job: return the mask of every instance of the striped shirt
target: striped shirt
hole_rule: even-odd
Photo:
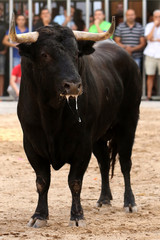
[[[116,29],[115,32],[114,36],[119,37],[121,38],[121,42],[122,44],[132,46],[136,46],[140,44],[140,38],[143,37],[144,37],[144,29],[140,23],[136,22],[135,21],[135,25],[131,28],[128,26],[126,22],[122,22],[124,23],[120,23]],[[142,50],[136,51],[132,53],[132,56],[135,58],[141,58],[143,54],[143,48]]]

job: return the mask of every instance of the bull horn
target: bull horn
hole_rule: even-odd
[[[115,28],[115,16],[113,16],[112,19],[112,23],[108,31],[103,33],[94,33],[79,31],[73,31],[74,34],[76,39],[79,40],[85,40],[98,41],[105,40],[109,38],[113,35]]]
[[[32,43],[37,41],[39,34],[38,32],[32,32],[21,34],[16,34],[15,25],[15,15],[13,12],[12,17],[11,23],[9,31],[9,37],[13,42],[20,43]]]

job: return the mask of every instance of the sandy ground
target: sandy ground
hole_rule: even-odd
[[[22,145],[22,132],[16,114],[6,114],[0,115],[0,240],[10,239],[39,240],[47,239],[80,240],[88,239],[101,240],[156,240],[160,239],[160,161],[160,107],[149,108],[146,106],[141,106],[141,115],[137,131],[136,136],[132,159],[133,160],[132,175],[132,187],[135,195],[138,208],[138,213],[128,214],[123,211],[123,195],[124,189],[123,178],[120,169],[119,163],[117,163],[114,177],[111,181],[111,186],[113,197],[112,206],[99,209],[95,207],[100,191],[100,175],[96,160],[93,156],[85,176],[81,198],[87,224],[86,228],[68,227],[71,201],[71,197],[67,182],[69,167],[67,165],[57,172],[52,170],[52,180],[49,192],[49,203],[50,219],[46,227],[42,229],[35,229],[27,227],[27,223],[35,209],[37,201],[37,196],[35,182],[35,175],[25,156]]]

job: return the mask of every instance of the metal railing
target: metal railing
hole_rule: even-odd
[[[143,26],[145,26],[147,22],[147,0],[142,0],[142,22]],[[28,17],[29,23],[28,21],[29,27],[29,31],[32,31],[32,17],[33,19],[32,13],[33,11],[32,6],[33,0],[28,0]],[[89,28],[90,7],[91,1],[92,0],[85,0],[86,6],[86,14],[85,18],[86,22],[86,27]],[[108,21],[110,16],[109,15],[109,0],[104,0],[104,5],[106,20]],[[9,62],[9,67],[10,77],[13,65],[13,50],[14,49],[10,48],[9,53],[9,57],[10,61]],[[9,19],[11,22],[11,16],[12,16],[14,0],[9,0]],[[146,84],[145,73],[143,69],[143,87],[142,85],[143,92],[143,96],[145,96]],[[123,4],[124,18],[125,20],[125,13],[128,8],[128,0],[123,0]],[[51,13],[52,7],[52,2],[53,4],[54,0],[47,0],[46,2],[49,10]],[[67,10],[67,14],[70,15],[70,12],[71,0],[66,0]],[[77,2],[79,2],[78,0]]]

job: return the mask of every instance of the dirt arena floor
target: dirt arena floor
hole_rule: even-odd
[[[138,209],[138,213],[125,213],[123,209],[123,199],[124,187],[122,175],[120,171],[120,167],[118,161],[116,166],[114,178],[111,181],[111,186],[113,197],[112,206],[99,209],[95,207],[100,191],[100,175],[96,160],[93,156],[85,176],[81,198],[87,224],[86,228],[68,227],[71,201],[71,195],[67,183],[67,179],[69,168],[67,165],[57,172],[52,170],[52,180],[49,192],[49,204],[50,218],[46,227],[42,229],[35,229],[27,227],[27,223],[35,209],[37,201],[37,196],[35,182],[35,175],[25,156],[22,145],[22,132],[16,114],[6,114],[0,115],[0,240],[12,239],[37,240],[92,240],[160,240],[160,134],[160,108],[153,108],[141,107],[141,114],[136,136],[132,159],[133,160],[132,175],[132,186],[135,196]]]

